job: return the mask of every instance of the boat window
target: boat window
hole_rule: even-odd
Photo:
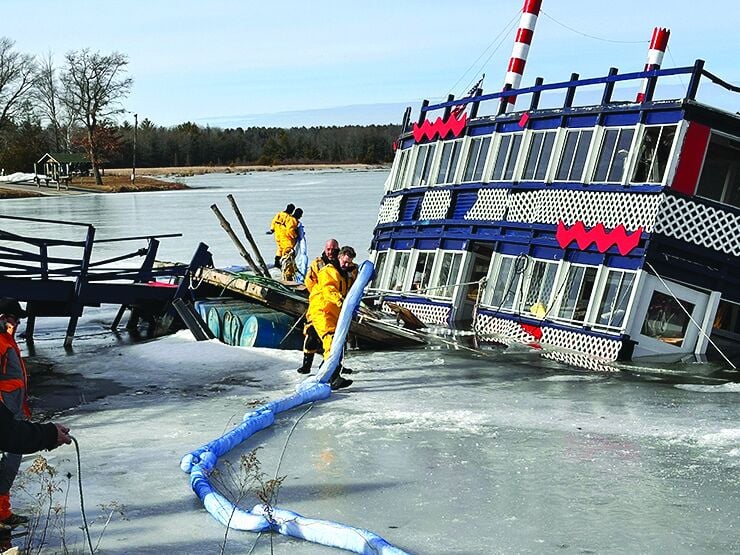
[[[697,189],[697,195],[740,208],[740,142],[716,135],[713,135],[710,140]]]
[[[430,296],[445,298],[452,298],[455,291],[462,258],[462,253],[445,252],[442,255],[438,270],[436,272],[436,278],[430,290]]]
[[[380,288],[382,285],[382,279],[387,259],[388,251],[383,251],[378,253],[377,252],[375,263],[375,276],[371,283],[370,288]]]
[[[513,177],[515,166],[521,144],[522,134],[511,134],[501,136],[494,166],[492,180],[511,180]]]
[[[411,291],[418,291],[422,293],[426,293],[430,285],[432,272],[435,256],[435,252],[419,252],[417,256],[411,287]]]
[[[491,139],[490,135],[485,137],[478,137],[471,140],[466,161],[465,169],[462,182],[480,181],[482,177],[483,171],[487,158]]]
[[[602,140],[601,147],[593,180],[597,182],[621,182],[624,174],[625,164],[635,130],[631,128],[625,128],[623,129],[607,129]]]
[[[402,189],[406,181],[406,176],[408,169],[410,157],[412,150],[411,148],[400,151],[397,171],[392,188],[393,191]]]
[[[517,292],[520,286],[521,280],[523,273],[523,265],[517,263],[517,258],[506,256],[502,256],[497,270],[495,270],[493,265],[484,299],[484,303],[490,306],[495,307],[497,311],[501,309],[510,310],[513,308]]]
[[[562,319],[574,322],[584,322],[589,303],[594,287],[597,272],[596,268],[592,267],[572,265],[569,269],[562,298],[557,316]]]
[[[411,185],[412,187],[419,186],[424,186],[428,184],[433,159],[436,146],[436,143],[419,146]]]
[[[619,329],[622,327],[633,285],[635,281],[635,273],[619,270],[609,270],[607,275],[604,289],[598,307],[595,324],[609,328]]]
[[[689,314],[693,313],[694,305],[685,301],[679,302],[676,298],[658,291],[654,291],[640,333],[644,335],[672,345],[682,346],[690,320]]]
[[[524,300],[524,310],[528,310],[534,316],[540,318],[544,318],[547,314],[554,289],[555,279],[558,267],[558,262],[554,262],[535,260],[530,275],[526,294]]]
[[[547,169],[550,159],[555,138],[555,131],[548,131],[546,132],[537,132],[533,133],[531,139],[523,176],[524,180],[545,180]]]
[[[713,331],[722,330],[720,331],[740,336],[740,305],[725,300],[721,300],[718,307],[713,324]]]
[[[555,179],[562,181],[582,181],[587,156],[593,134],[593,130],[584,130],[568,130],[566,137],[562,155]]]
[[[394,253],[393,261],[391,266],[388,284],[388,289],[394,291],[401,291],[403,288],[410,254],[409,251],[398,251]]]
[[[653,126],[645,128],[638,152],[638,157],[633,176],[631,181],[638,183],[662,183],[667,168],[669,164],[669,159],[676,132],[676,125],[670,126]]]
[[[444,143],[442,150],[439,170],[436,179],[436,183],[441,184],[452,183],[454,178],[459,159],[462,141],[453,141]]]

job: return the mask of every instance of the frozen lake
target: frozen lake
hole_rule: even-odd
[[[700,385],[571,371],[528,358],[530,354],[501,351],[482,359],[467,352],[439,349],[387,352],[350,352],[346,363],[356,370],[354,386],[326,401],[281,414],[272,427],[256,435],[226,458],[233,461],[257,446],[264,473],[286,476],[276,504],[309,517],[332,520],[371,530],[406,552],[420,554],[558,553],[728,553],[740,551],[740,384]],[[41,400],[63,394],[83,404],[62,414],[81,444],[84,490],[88,516],[103,516],[97,505],[114,501],[125,505],[128,520],[114,518],[101,540],[102,553],[218,553],[225,530],[203,510],[178,465],[181,456],[224,433],[254,406],[290,393],[299,381],[300,353],[229,347],[211,342],[195,343],[187,333],[134,345],[105,331],[117,307],[87,311],[71,355],[61,349],[65,322],[48,319],[38,322],[35,363],[54,364],[54,374],[44,377]],[[356,247],[362,260],[375,220],[386,172],[280,172],[243,175],[207,175],[182,180],[196,188],[187,191],[1,201],[1,213],[94,223],[99,238],[150,233],[184,233],[183,239],[163,240],[160,259],[188,260],[200,240],[210,245],[218,265],[242,263],[209,208],[215,201],[234,224],[225,194],[234,193],[266,256],[272,253],[272,238],[263,234],[273,214],[290,201],[303,208],[310,250],[317,253],[329,235]],[[320,554],[337,550],[280,537],[230,531],[225,552]],[[68,501],[68,543],[83,551],[75,485]],[[66,447],[51,453],[51,463],[76,475],[74,452]],[[96,380],[111,394],[96,400]],[[241,506],[251,508],[257,500],[247,498]]]

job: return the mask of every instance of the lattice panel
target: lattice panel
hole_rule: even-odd
[[[400,207],[403,196],[397,196],[384,198],[380,208],[377,223],[380,224],[393,222],[397,222],[399,219]]]
[[[617,372],[620,370],[589,355],[574,353],[569,353],[554,351],[544,351],[540,353],[542,357],[585,369],[600,372]]]
[[[543,336],[541,340],[544,343],[572,351],[577,351],[607,361],[615,361],[621,347],[621,340],[594,336],[578,332],[548,327],[543,327]]]
[[[625,192],[611,192],[572,190],[541,190],[512,194],[509,198],[510,207],[507,219],[516,222],[557,224],[560,219],[567,225],[572,225],[577,221],[581,221],[589,228],[601,222],[608,230],[623,224],[628,231],[633,231],[640,227],[650,233],[653,229],[663,195]]]
[[[702,205],[687,199],[670,196],[665,196],[655,228],[655,232],[736,256],[740,256],[740,216],[709,206]]]
[[[515,343],[530,343],[537,342],[536,338],[522,329],[520,325],[514,321],[502,318],[498,318],[485,314],[478,314],[475,319],[474,324],[474,330],[478,333],[484,335],[495,335],[504,343],[508,344]]]
[[[429,190],[425,192],[422,200],[422,204],[419,216],[419,220],[424,220],[445,219],[449,210],[451,199],[451,190]]]
[[[498,221],[502,220],[506,212],[508,201],[508,190],[504,189],[479,189],[476,201],[465,216],[466,220],[479,220]]]
[[[437,324],[447,326],[451,310],[451,307],[447,306],[434,305],[408,302],[400,302],[392,301],[396,304],[411,311],[418,319],[427,324]],[[391,314],[395,313],[383,304],[383,311]]]
[[[602,362],[616,361],[621,345],[621,340],[598,337],[574,331],[570,331],[542,326],[542,337],[538,343],[564,349],[576,353],[566,353],[572,359],[581,353]],[[520,325],[515,321],[479,313],[474,322],[474,330],[483,335],[489,334],[497,336],[504,344],[519,343],[534,343],[538,342],[536,338],[522,329]],[[557,353],[552,356],[548,353],[549,358],[569,362],[564,353]],[[591,365],[579,363],[578,366],[591,368]]]

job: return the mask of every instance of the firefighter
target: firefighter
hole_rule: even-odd
[[[340,249],[338,241],[335,239],[328,239],[322,254],[312,262],[307,273],[304,283],[309,292],[311,291],[318,281],[318,273],[322,268],[336,259]]]
[[[276,251],[274,265],[277,269],[281,267],[280,261],[284,253],[285,238],[284,238],[286,225],[285,223],[287,218],[292,218],[295,207],[292,203],[287,205],[285,210],[278,212],[274,217],[271,223],[270,229],[266,234],[274,234],[274,238],[276,242]]]
[[[352,247],[346,246],[340,249],[336,259],[321,269],[318,274],[318,282],[312,289],[309,298],[309,307],[307,313],[307,320],[312,326],[323,349],[324,361],[328,357],[342,304],[357,274],[357,268],[353,263],[356,253]],[[339,374],[343,367],[339,363],[329,380],[332,390],[347,387],[352,384],[352,380],[344,378]]]

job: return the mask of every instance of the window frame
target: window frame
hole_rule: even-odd
[[[594,139],[597,135],[596,130],[592,128],[586,128],[566,129],[564,135],[558,154],[558,161],[554,168],[552,182],[582,182],[588,171],[589,167],[589,162],[593,155],[592,152],[594,143]],[[576,134],[578,135],[574,149],[573,156],[569,163],[567,174],[566,178],[560,178],[559,176],[564,160],[567,142],[569,137]],[[583,135],[588,132],[590,135],[583,160],[583,165],[580,173],[577,177],[573,175],[573,169],[582,145]]]
[[[594,183],[624,184],[630,175],[631,162],[634,149],[634,144],[639,134],[634,126],[615,126],[601,128],[597,139],[598,149],[593,157],[593,165],[591,170],[589,182]],[[626,132],[632,134],[622,165],[622,172],[619,180],[609,179],[614,169],[614,162],[617,155],[623,149],[618,148],[620,144],[622,136]],[[604,178],[600,179],[597,174],[600,172],[600,163],[602,158],[602,154],[607,138],[612,132],[616,132],[617,136],[612,149]]]
[[[511,133],[504,133],[498,134],[495,146],[496,147],[492,150],[490,168],[488,173],[490,181],[514,181],[517,175],[517,162],[520,156],[524,139],[524,132],[513,132]],[[501,146],[508,138],[509,140],[505,148],[506,149],[500,173],[501,177],[495,175],[497,163],[500,155],[502,155]],[[513,144],[518,141],[517,149],[513,159],[512,158]],[[507,179],[507,177],[510,171],[510,175]]]
[[[670,172],[673,162],[674,153],[680,132],[679,125],[675,123],[671,124],[643,125],[637,134],[634,160],[629,172],[630,176],[629,181],[630,184],[664,184]],[[666,163],[661,176],[660,180],[653,180],[649,178],[642,180],[636,180],[636,174],[640,165],[640,157],[646,135],[650,131],[654,129],[660,129],[648,171],[648,175],[651,173],[658,157],[660,142],[663,137],[663,133],[670,128],[673,130],[673,137],[669,150],[668,148]]]
[[[553,159],[553,155],[558,147],[557,134],[557,129],[545,129],[541,130],[531,131],[528,135],[526,143],[526,155],[523,157],[520,180],[525,181],[540,181],[547,182],[549,174],[549,169]],[[537,148],[537,153],[532,166],[532,176],[527,175],[530,168],[531,162],[535,148]],[[543,169],[543,153],[547,150],[547,159],[544,163]],[[536,142],[541,138],[543,139],[538,143]],[[550,140],[548,149],[548,140]]]
[[[441,185],[453,184],[457,182],[456,179],[460,163],[462,151],[464,150],[464,139],[457,139],[440,143],[441,148],[438,148],[439,154],[439,162],[436,167],[434,184]],[[446,168],[445,174],[447,179],[443,181],[440,180],[440,174],[442,171],[442,166],[444,159],[444,150],[447,146],[451,146],[452,152]]]
[[[460,165],[460,183],[466,183],[484,182],[486,174],[486,169],[490,155],[493,142],[493,134],[470,137],[463,157],[459,158],[465,162]],[[470,163],[474,146],[480,142],[480,146],[477,150],[475,158],[475,162],[472,166],[470,179],[466,177]],[[479,174],[477,179],[474,177]]]

